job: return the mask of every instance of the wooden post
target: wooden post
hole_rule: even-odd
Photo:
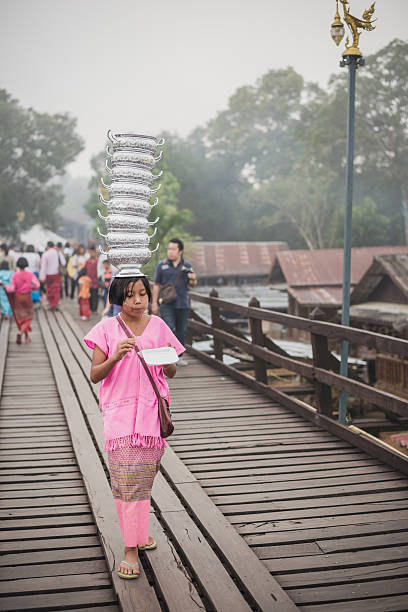
[[[220,310],[218,307],[211,304],[210,306],[211,312],[211,323],[213,328],[217,329],[221,329],[221,319]],[[216,359],[222,362],[223,360],[223,345],[222,341],[214,336],[213,338],[214,350],[214,354]],[[218,298],[219,296],[218,292],[213,288],[209,295],[212,298]]]
[[[264,335],[262,329],[262,322],[261,320],[249,317],[249,323],[252,341],[252,343],[262,347],[264,346]],[[265,361],[259,358],[254,357],[254,361],[255,377],[257,381],[262,382],[267,384],[267,371]],[[248,304],[249,307],[260,307],[260,302],[256,297],[252,297]]]
[[[317,334],[311,333],[311,341],[313,353],[313,366],[329,370],[330,365],[330,355],[328,347],[328,337]],[[331,387],[316,380],[314,380],[316,408],[318,412],[327,416],[332,416],[332,404]],[[325,314],[319,308],[315,308],[310,314],[310,319],[323,321],[325,318]]]
[[[186,340],[186,344],[192,346],[193,342],[193,332],[187,321]],[[191,309],[190,307],[189,314],[189,321],[192,317],[191,313]]]

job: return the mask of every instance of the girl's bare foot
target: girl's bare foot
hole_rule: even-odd
[[[128,575],[133,573],[135,575],[139,575],[139,568],[137,564],[133,569],[128,565],[133,565],[138,562],[138,547],[125,547],[124,559],[127,563],[125,564],[121,562],[118,567],[118,572]]]

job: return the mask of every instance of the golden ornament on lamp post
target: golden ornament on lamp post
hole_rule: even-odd
[[[352,209],[353,187],[354,141],[355,105],[355,81],[357,68],[364,65],[362,54],[358,47],[360,35],[359,29],[370,31],[374,29],[371,19],[374,13],[374,2],[369,9],[364,11],[361,19],[355,17],[350,14],[348,0],[339,0],[343,6],[344,20],[352,33],[352,44],[347,36],[345,50],[342,54],[343,58],[340,63],[341,67],[348,66],[348,103],[347,136],[346,190],[346,200],[344,234],[343,286],[342,291],[342,325],[349,326],[351,249]],[[331,35],[337,47],[344,36],[344,27],[338,11],[338,0],[336,0],[336,12],[333,24],[331,26]],[[348,374],[348,341],[342,341],[341,354],[340,374],[346,378]],[[347,405],[347,392],[341,391],[339,401],[339,423],[346,425]]]

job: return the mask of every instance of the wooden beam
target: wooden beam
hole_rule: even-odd
[[[79,467],[81,471],[96,525],[100,534],[100,539],[111,575],[112,581],[123,611],[133,612],[144,609],[160,612],[161,608],[153,590],[150,586],[141,566],[141,576],[138,581],[136,598],[135,585],[123,580],[117,575],[116,568],[123,556],[121,544],[122,538],[117,518],[116,511],[109,484],[90,435],[74,390],[72,386],[56,343],[44,313],[39,311],[38,318],[61,401],[66,417],[71,436],[73,446]],[[63,351],[67,347],[59,346]]]
[[[2,388],[3,384],[6,361],[8,348],[8,342],[10,327],[10,319],[1,321],[0,336],[0,397],[2,394]]]
[[[272,322],[289,327],[293,327],[310,333],[314,333],[329,337],[332,340],[340,341],[344,339],[352,343],[360,344],[369,348],[375,348],[380,351],[390,354],[395,354],[408,359],[408,341],[385,335],[326,322],[316,321],[260,308],[251,308],[243,306],[217,298],[213,298],[191,292],[190,299],[237,313],[248,318],[250,317]]]

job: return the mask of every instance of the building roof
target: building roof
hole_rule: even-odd
[[[214,277],[266,277],[274,264],[277,252],[281,250],[288,250],[288,245],[284,242],[271,242],[195,242],[189,246],[186,257],[192,264],[199,278]]]
[[[393,329],[398,332],[401,332],[408,327],[408,305],[388,302],[365,302],[357,305],[350,305],[350,320],[362,322],[369,324],[380,325],[384,325]]]
[[[350,300],[351,304],[359,304],[363,302],[367,302],[384,277],[388,277],[408,300],[408,252],[405,253],[376,255],[372,263],[352,292]]]
[[[319,250],[305,250],[277,251],[276,260],[272,266],[269,278],[273,280],[284,278],[288,284],[288,291],[293,298],[302,305],[309,306],[323,305],[329,307],[339,307],[342,302],[343,258],[343,249],[323,249]],[[372,263],[374,256],[382,254],[408,254],[408,246],[383,246],[379,247],[373,247],[353,248],[351,256],[351,287],[355,286],[360,280]]]
[[[342,288],[334,287],[322,287],[300,288],[293,288],[289,287],[288,292],[300,305],[314,307],[323,304],[328,307],[338,308],[338,307],[342,302]]]

